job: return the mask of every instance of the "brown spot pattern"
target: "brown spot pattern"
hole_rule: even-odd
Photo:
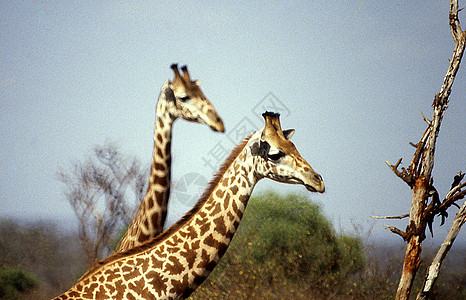
[[[166,146],[165,147],[165,155],[168,155],[166,156],[170,155],[171,151],[171,142],[167,142]],[[171,161],[170,159],[169,164]]]
[[[147,274],[148,283],[153,286],[156,291],[159,291],[164,290],[165,287],[168,281],[168,279],[164,278],[158,273],[154,271],[152,271]]]
[[[154,162],[154,170],[157,171],[165,171],[166,169],[165,165],[164,165],[160,163],[156,162],[155,164]]]
[[[177,275],[181,274],[184,270],[185,269],[183,265],[179,262],[178,258],[174,256],[170,256],[168,259],[169,262],[167,262],[167,270],[170,275]]]
[[[236,195],[239,189],[237,186],[234,186],[230,189],[232,193],[232,195]]]
[[[166,186],[168,182],[167,178],[164,176],[160,177],[156,175],[154,175],[153,180],[153,184],[157,185]]]
[[[228,247],[228,243],[235,232],[247,201],[248,196],[238,195],[239,186],[246,187],[248,179],[239,174],[235,177],[230,173],[223,178],[219,178],[202,203],[195,207],[195,214],[184,217],[176,229],[162,234],[144,245],[110,257],[102,262],[103,266],[110,265],[109,273],[100,273],[106,276],[105,282],[98,285],[94,282],[87,282],[84,293],[94,297],[98,296],[102,298],[118,298],[122,295],[125,299],[139,298],[159,298],[172,291],[175,295],[186,297],[190,295],[195,287],[202,283],[210,271],[212,271]],[[155,206],[154,198],[146,204],[149,210]],[[236,186],[218,188],[234,181]],[[154,182],[161,182],[160,178],[154,176]],[[153,288],[157,292],[156,296],[149,290]],[[93,270],[94,274],[99,274],[99,268]],[[83,282],[88,281],[90,277],[86,277]],[[147,252],[152,254],[146,258]],[[103,281],[97,277],[92,279]],[[230,172],[236,168],[229,168]],[[242,164],[237,164],[236,169]],[[238,202],[238,197],[243,203]]]
[[[138,237],[138,241],[141,242],[142,242],[146,241],[149,237],[150,236],[145,234],[141,232],[140,232]]]
[[[156,152],[159,157],[162,157],[163,156],[162,149],[160,147],[156,147]]]
[[[163,141],[163,139],[160,133],[158,133],[156,137],[157,142],[161,144]]]
[[[147,203],[148,208],[149,210],[153,208],[154,206],[154,200],[152,198],[148,198]]]
[[[158,212],[156,211],[154,212],[153,213],[151,217],[152,224],[155,228],[157,223],[158,225],[160,221],[160,216]]]
[[[228,193],[226,193],[224,200],[223,198],[224,209],[227,209],[229,206],[230,198],[230,194]]]
[[[213,208],[213,209],[210,214],[210,216],[214,216],[220,213],[222,209],[221,207],[221,203],[216,203],[214,207]]]
[[[157,118],[157,123],[159,128],[162,129],[164,128],[164,124],[161,118]]]
[[[210,224],[208,223],[203,224],[200,228],[200,236],[204,236],[206,232],[210,230]]]
[[[224,193],[224,190],[218,189],[215,194],[217,197],[222,198]]]
[[[186,242],[185,242],[183,246],[184,249],[185,250],[180,252],[180,255],[185,258],[188,264],[188,268],[191,269],[192,269],[196,260],[197,256],[197,250],[199,249],[200,245],[200,241],[195,241],[190,247],[190,244]]]
[[[227,230],[223,216],[219,216],[213,221],[215,225],[215,229],[220,235],[225,236],[227,235]]]

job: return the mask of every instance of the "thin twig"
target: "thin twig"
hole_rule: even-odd
[[[402,214],[404,215],[394,216],[370,216],[371,218],[380,219],[402,219],[410,216],[408,215],[410,214]]]
[[[421,110],[421,114],[424,120],[430,128],[431,125],[433,123],[428,119],[427,118],[422,112]]]

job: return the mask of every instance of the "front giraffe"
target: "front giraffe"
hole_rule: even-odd
[[[114,254],[101,262],[90,270],[68,291],[55,299],[179,299],[188,297],[203,281],[215,267],[226,250],[239,224],[255,184],[262,178],[269,178],[280,182],[304,185],[308,191],[323,193],[325,189],[322,179],[301,156],[294,145],[289,139],[295,130],[282,131],[278,114],[267,112],[263,114],[265,121],[265,127],[248,138],[234,149],[195,206],[180,220],[156,238],[143,245],[122,253]]]
[[[151,239],[162,232],[166,217],[168,201],[170,192],[171,154],[171,147],[172,125],[177,118],[206,124],[216,131],[224,132],[224,125],[213,106],[202,92],[197,81],[191,81],[186,65],[182,67],[183,77],[179,73],[177,64],[173,64],[171,67],[175,75],[173,82],[168,81],[162,86],[156,108],[156,116],[154,134],[154,151],[148,188],[144,198],[139,207],[135,217],[125,234],[120,241],[114,252],[121,252],[139,245]]]

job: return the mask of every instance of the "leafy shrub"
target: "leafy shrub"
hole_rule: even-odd
[[[38,287],[39,281],[36,276],[18,268],[0,268],[0,299],[6,299],[4,300],[15,299],[20,299],[21,295],[29,291]]]

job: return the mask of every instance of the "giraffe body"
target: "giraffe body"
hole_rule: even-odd
[[[300,155],[292,143],[287,139],[293,132],[281,132],[277,114],[265,114],[266,126],[248,138],[234,149],[197,203],[184,217],[163,233],[147,243],[122,253],[115,254],[102,261],[81,278],[78,283],[67,292],[55,299],[180,299],[188,297],[195,289],[212,271],[226,250],[239,224],[255,184],[264,177],[283,182],[302,184],[310,191],[323,193],[325,189],[321,178]]]
[[[186,66],[182,67],[183,77],[179,73],[177,65],[171,65],[176,77],[172,82],[168,81],[162,86],[156,107],[156,116],[154,134],[154,147],[150,178],[147,191],[130,226],[116,248],[115,252],[120,252],[137,246],[151,239],[162,232],[166,217],[170,191],[171,171],[171,154],[172,126],[176,119],[181,118],[190,121],[202,123],[210,126],[212,130],[224,132],[224,125],[213,106],[206,98],[199,87],[199,83],[190,79]]]

